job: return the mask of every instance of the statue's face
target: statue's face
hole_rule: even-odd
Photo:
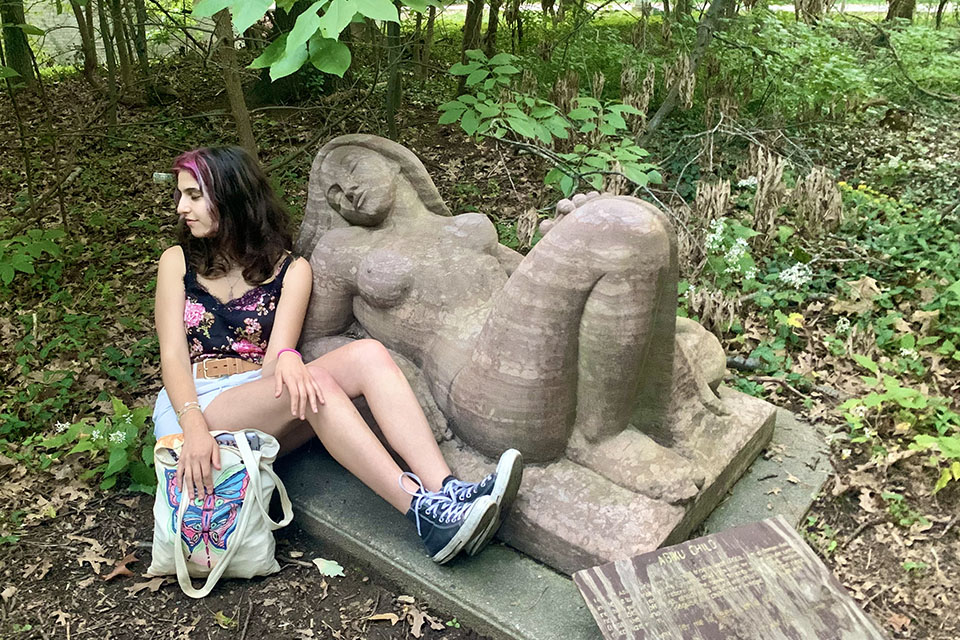
[[[323,162],[322,171],[328,186],[326,196],[329,205],[351,224],[363,226],[377,226],[384,220],[393,207],[396,194],[399,165],[370,150],[354,146],[339,147],[331,152]]]

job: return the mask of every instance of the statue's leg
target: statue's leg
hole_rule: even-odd
[[[672,232],[661,213],[641,201],[629,198],[597,197],[571,212],[540,241],[509,279],[481,333],[471,363],[461,371],[450,389],[457,434],[489,456],[508,446],[517,447],[528,460],[549,460],[562,456],[575,421],[590,439],[618,432],[627,426],[639,396],[665,405],[670,387],[676,283],[676,252]]]

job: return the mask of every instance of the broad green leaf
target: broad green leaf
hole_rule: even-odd
[[[500,66],[496,66],[493,70],[494,73],[500,75],[511,75],[516,74],[521,72],[517,67],[510,65],[502,65]]]
[[[627,164],[622,165],[622,172],[633,182],[642,188],[647,185],[649,181],[649,175],[645,172],[641,170],[635,165]]]
[[[595,112],[590,109],[584,108],[576,108],[569,112],[568,115],[569,118],[575,120],[586,120],[595,117]]]
[[[46,32],[42,29],[33,25],[27,24],[18,24],[17,27],[19,27],[24,33],[28,35],[43,36]]]
[[[371,19],[392,22],[399,22],[399,15],[396,6],[389,0],[356,0],[357,11],[362,14]]]
[[[308,58],[307,45],[303,44],[294,50],[286,47],[282,58],[270,66],[270,75],[272,81],[289,75],[299,70]]]
[[[573,192],[575,188],[575,182],[574,178],[566,174],[564,174],[559,180],[559,187],[562,192],[565,196],[570,196]]]
[[[594,98],[581,96],[575,99],[576,104],[581,107],[592,107],[598,109],[602,106],[600,102]]]
[[[333,0],[328,6],[321,19],[320,24],[320,30],[323,37],[333,39],[337,39],[342,31],[349,25],[353,17],[357,12],[356,0]]]
[[[960,481],[960,461],[956,461],[952,463],[950,468],[953,476],[954,480]]]
[[[343,43],[333,39],[323,38],[318,35],[310,40],[310,61],[319,71],[341,77],[349,67],[352,59],[350,49]]]
[[[466,51],[466,56],[470,59],[483,62],[487,62],[487,57],[481,50],[473,49]]]
[[[863,367],[875,374],[879,373],[879,366],[869,358],[865,356],[857,354],[855,354],[851,357],[859,364]]]
[[[307,42],[316,32],[320,27],[320,16],[318,12],[325,2],[325,0],[319,0],[311,5],[306,11],[299,16],[293,28],[289,33],[287,40],[287,47],[291,51]]]
[[[312,561],[317,567],[322,576],[329,577],[345,576],[344,575],[343,567],[335,561],[321,558],[316,558]]]
[[[449,73],[453,75],[467,75],[480,68],[479,63],[474,63],[464,64],[460,62],[456,62],[449,70]]]
[[[127,465],[127,453],[124,447],[120,446],[111,450],[106,469],[103,474],[105,478],[116,474],[124,469]]]
[[[445,111],[453,109],[459,109],[462,111],[465,107],[465,102],[458,99],[456,100],[449,101],[439,106],[438,109],[440,111]]]
[[[943,469],[939,478],[933,489],[933,493],[936,494],[942,489],[947,486],[951,479],[951,469]]]
[[[222,10],[231,6],[234,0],[201,0],[193,5],[192,14],[193,17],[210,17]]]
[[[525,119],[516,117],[508,117],[507,122],[511,128],[518,134],[527,138],[532,138],[536,137],[536,133],[532,125],[532,123]]]
[[[101,490],[108,490],[114,487],[118,479],[118,476],[114,475],[109,477],[108,477],[103,480],[100,485]]]
[[[13,69],[9,67],[4,66],[0,66],[0,79],[12,78],[13,77],[18,77],[20,74]]]
[[[466,80],[466,84],[470,86],[474,85],[485,79],[489,75],[489,71],[485,69],[478,69],[469,75]]]
[[[156,477],[153,471],[140,461],[134,461],[130,463],[128,470],[131,477],[135,483],[143,485],[156,484]]]
[[[272,0],[240,0],[234,4],[233,13],[233,24],[235,31],[241,33],[247,30],[251,26],[263,18],[266,13],[273,4]]]
[[[445,125],[458,121],[466,108],[463,104],[460,108],[452,108],[444,112],[439,119],[438,124]]]
[[[477,112],[472,109],[466,109],[461,120],[461,127],[468,135],[472,136],[476,131],[480,121]]]
[[[503,65],[508,64],[515,60],[517,57],[507,53],[498,53],[492,58],[488,61],[490,65]]]

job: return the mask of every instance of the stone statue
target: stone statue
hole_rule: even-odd
[[[307,209],[297,248],[314,267],[314,287],[301,341],[304,352],[313,358],[343,343],[333,337],[356,325],[396,353],[430,416],[432,403],[447,420],[456,439],[441,445],[455,472],[474,473],[486,465],[485,457],[512,446],[522,451],[525,461],[545,464],[528,470],[520,499],[502,534],[511,544],[565,571],[577,570],[580,564],[609,559],[612,547],[592,543],[560,521],[550,525],[548,487],[555,482],[593,495],[569,496],[573,501],[606,509],[624,554],[647,550],[686,534],[704,517],[764,444],[772,431],[772,408],[751,406],[755,415],[744,428],[717,391],[725,369],[719,341],[694,322],[676,318],[677,258],[675,235],[664,213],[639,199],[596,194],[579,195],[559,203],[556,218],[543,223],[544,236],[526,257],[499,244],[495,226],[481,213],[452,216],[418,158],[403,146],[371,135],[345,135],[325,144],[312,165]],[[530,544],[530,535],[550,529],[540,541]],[[708,493],[710,507],[693,508]],[[638,532],[652,522],[656,521],[654,534]],[[718,438],[730,440],[735,450],[728,452]]]

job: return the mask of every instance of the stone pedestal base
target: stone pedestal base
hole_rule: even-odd
[[[776,408],[766,402],[721,386],[720,396],[728,414],[721,420],[711,420],[699,425],[687,425],[694,438],[686,443],[684,458],[703,477],[694,494],[662,492],[664,497],[652,497],[621,486],[593,471],[566,458],[546,465],[530,465],[525,469],[523,485],[511,513],[498,535],[507,544],[567,574],[583,569],[643,553],[684,540],[710,513],[772,437]],[[440,443],[443,454],[456,475],[465,478],[478,478],[493,470],[495,462],[478,454],[455,439]],[[650,439],[651,451],[658,451],[648,468],[650,477],[647,486],[662,486],[662,467],[675,464],[674,460],[658,460],[663,456],[678,456],[671,450],[663,450]],[[631,484],[643,484],[643,479],[633,474]]]

